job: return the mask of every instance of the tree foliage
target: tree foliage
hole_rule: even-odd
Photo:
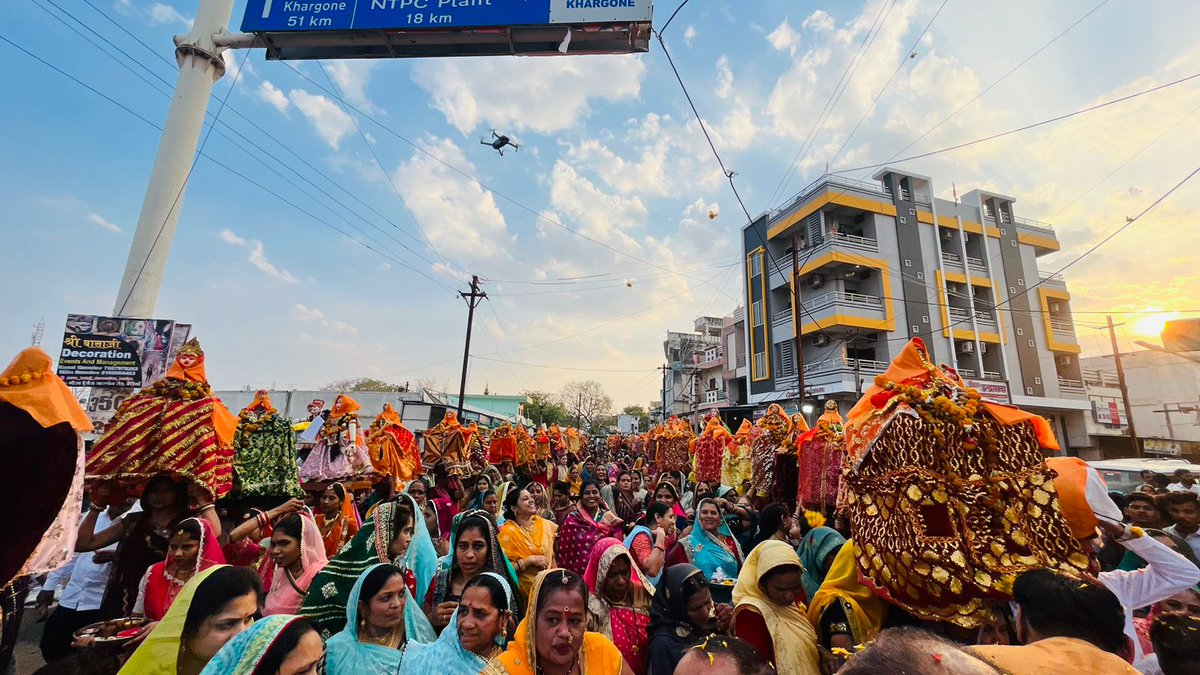
[[[535,424],[558,425],[565,425],[568,420],[568,414],[565,408],[558,403],[552,395],[546,392],[534,391],[526,391],[522,393],[528,397],[528,402],[524,404],[524,416],[532,420]]]
[[[613,408],[612,398],[607,395],[599,382],[591,380],[570,382],[565,385],[558,396],[558,402],[567,412],[569,420],[573,423],[577,420],[580,427],[590,430],[600,422],[601,418],[611,415]]]
[[[373,378],[360,377],[336,381],[325,385],[324,389],[339,392],[405,392],[409,390],[407,384],[403,385],[394,384]]]

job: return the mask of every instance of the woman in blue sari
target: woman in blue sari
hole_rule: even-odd
[[[810,603],[820,588],[838,552],[846,540],[839,532],[827,527],[818,527],[808,531],[797,549],[803,568],[802,580],[805,593],[805,602]]]
[[[717,503],[712,498],[704,498],[697,504],[695,516],[689,536],[681,539],[668,556],[668,566],[685,562],[696,566],[713,586],[713,597],[718,602],[727,602],[731,596],[733,584],[738,577],[744,558],[740,545],[723,519]]]
[[[322,640],[308,620],[304,617],[280,614],[265,617],[227,643],[208,663],[200,675],[257,675],[261,673],[279,673],[283,664],[288,663],[288,672],[303,674],[316,673],[325,651]]]
[[[378,563],[359,576],[350,593],[346,607],[347,627],[326,642],[326,675],[345,675],[399,673],[403,649],[412,642],[432,642],[437,636],[407,589],[401,569],[389,563]]]
[[[492,572],[484,572],[468,582],[459,605],[450,623],[433,644],[410,643],[404,654],[401,671],[405,673],[437,673],[447,675],[478,675],[487,665],[489,660],[501,652],[506,642],[506,634],[516,605],[511,587],[503,577]]]

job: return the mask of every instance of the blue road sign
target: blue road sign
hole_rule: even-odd
[[[521,26],[563,23],[620,22],[650,21],[652,11],[651,0],[249,0],[241,27],[244,32],[279,32],[369,30],[411,30],[497,26]]]

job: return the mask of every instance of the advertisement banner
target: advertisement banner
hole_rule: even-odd
[[[58,355],[57,373],[69,387],[139,388],[160,379],[165,373],[169,365],[167,358],[172,342],[174,324],[173,320],[135,319],[77,314],[68,314],[62,342]]]
[[[972,388],[977,390],[983,400],[988,401],[1005,404],[1011,404],[1011,398],[1007,382],[994,381],[988,380],[966,379],[964,381],[968,387]]]

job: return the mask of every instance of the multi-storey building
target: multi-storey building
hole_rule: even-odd
[[[667,359],[667,368],[664,372],[664,382],[665,408],[667,416],[691,417],[703,409],[711,408],[724,403],[724,386],[722,374],[723,354],[721,345],[722,317],[696,317],[693,333],[668,331],[664,346],[664,352]]]
[[[922,338],[936,361],[950,365],[988,398],[1010,402],[1048,417],[1066,448],[1066,417],[1080,417],[1089,407],[1083,388],[1068,290],[1063,278],[1040,272],[1037,258],[1060,249],[1051,225],[1015,216],[1015,198],[974,189],[959,202],[937,199],[930,178],[885,167],[869,183],[825,175],[781,207],[763,215],[743,229],[749,403],[798,402],[799,370],[803,371],[805,402],[833,398],[845,412],[913,336]]]
[[[724,380],[725,396],[730,406],[741,406],[747,404],[747,387],[748,375],[746,346],[745,315],[745,307],[737,307],[732,314],[724,317],[722,332],[722,344],[725,356],[722,374]]]

